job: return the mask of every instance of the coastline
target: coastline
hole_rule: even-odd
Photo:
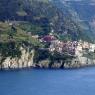
[[[94,68],[95,66],[95,64],[91,64],[93,65],[87,65],[78,67],[66,68],[45,68],[33,67],[34,66],[29,67],[17,68],[6,68],[0,69],[0,71],[15,71],[28,70],[78,70],[88,68]]]
[[[34,49],[28,48],[30,47],[24,48],[25,47],[20,47],[21,55],[20,57],[12,57],[10,56],[6,57],[0,56],[0,69],[3,70],[3,69],[7,70],[12,69],[12,70],[16,69],[31,68],[35,68],[39,69],[37,68],[44,69],[76,69],[86,67],[90,67],[95,65],[94,51],[92,52],[87,52],[86,50],[82,49],[82,45],[81,48],[79,46],[81,45],[79,44],[76,49],[75,51],[77,51],[72,55],[73,56],[69,55],[69,53],[65,55],[63,51],[63,55],[60,55],[60,54],[56,52],[54,55],[53,52],[49,52],[48,55],[45,59],[40,59],[45,56],[41,56],[44,54],[39,55],[41,54],[39,53]],[[41,53],[42,52],[46,53],[46,50],[40,49],[39,49]],[[51,57],[50,54],[51,53]]]

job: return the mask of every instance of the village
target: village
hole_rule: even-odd
[[[32,33],[31,32],[27,32],[28,35],[31,36],[32,36],[32,38],[39,40],[40,43],[45,44],[43,43],[50,45],[47,47],[42,49],[46,50],[47,49],[51,52],[57,51],[59,53],[64,54],[64,53],[74,56],[84,56],[82,55],[90,52],[91,53],[95,53],[95,44],[87,42],[87,41],[80,40],[76,41],[68,41],[70,40],[66,41],[62,41],[55,37],[53,29],[50,34],[40,37],[39,35],[32,35]],[[11,25],[13,29],[14,28],[13,25],[14,27],[16,22],[12,23],[14,22],[7,22],[5,23],[9,23],[10,27]]]
[[[66,53],[73,56],[83,56],[83,54],[90,53],[95,53],[95,44],[80,40],[78,41],[61,41],[56,38],[52,35],[48,35],[44,36],[44,37],[40,39],[39,38],[40,42],[45,43],[49,43],[49,45],[50,45],[48,49],[49,49],[50,52],[52,52],[56,51],[62,54]],[[39,36],[35,36],[36,38]]]

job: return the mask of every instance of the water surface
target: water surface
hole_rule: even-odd
[[[35,69],[37,70],[31,69],[27,70],[23,70],[7,71],[0,71],[0,95],[95,95],[95,67],[90,67],[92,68],[87,68],[71,70],[39,70]]]

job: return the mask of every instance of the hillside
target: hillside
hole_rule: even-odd
[[[34,66],[35,67],[39,67],[54,68],[52,67],[63,68],[64,64],[68,66],[76,66],[74,67],[80,66],[81,59],[81,58],[85,57],[85,61],[91,53],[90,58],[94,59],[95,45],[91,43],[94,42],[93,33],[89,30],[89,25],[84,22],[80,22],[81,19],[72,6],[67,3],[66,1],[56,0],[15,0],[17,1],[11,0],[1,0],[0,3],[0,10],[1,8],[0,15],[0,64],[1,68],[17,68],[20,66],[21,68],[26,67]],[[81,56],[80,60],[76,59]],[[75,63],[78,62],[77,64]],[[58,63],[60,64],[55,64]]]
[[[85,0],[80,0],[82,1],[78,0],[79,1],[75,0],[52,0],[53,2],[51,3],[53,3],[62,11],[63,11],[64,14],[64,11],[66,16],[70,16],[74,22],[75,22],[80,26],[83,31],[84,31],[82,35],[85,35],[83,36],[87,38],[83,38],[87,40],[88,38],[94,41],[95,39],[95,35],[94,37],[95,34],[94,29],[95,31],[94,27],[95,23],[94,25],[94,12],[93,12],[95,8],[94,9],[94,4],[95,2],[92,0],[87,1]]]
[[[77,21],[79,20],[75,20],[75,16],[72,15],[73,11],[66,5],[59,0],[60,1],[36,0],[15,0],[17,1],[12,0],[8,0],[4,1],[5,0],[0,0],[0,10],[1,8],[0,15],[0,51],[1,55],[5,57],[10,56],[14,57],[20,55],[20,50],[18,49],[22,46],[31,47],[29,46],[36,47],[45,48],[49,47],[49,45],[48,43],[44,43],[40,40],[44,39],[45,36],[52,34],[55,38],[56,39],[60,41],[77,41],[81,39],[85,41],[92,42],[93,39],[92,36],[87,33],[87,31],[82,28],[82,24]],[[46,39],[51,40],[49,39],[52,39],[47,37]]]
[[[93,0],[87,0],[89,1],[85,0],[78,1],[74,0],[67,0],[69,1],[65,1],[67,5],[71,7],[76,13],[80,19],[79,21],[82,23],[84,23],[86,27],[87,30],[88,28],[88,34],[91,35],[95,40],[95,36],[94,38],[95,32],[94,33],[95,29],[95,12],[94,14],[95,8],[95,1]]]
[[[3,21],[8,21],[6,20],[13,21],[23,21],[31,23],[32,25],[36,27],[36,26],[40,27],[39,33],[41,31],[40,35],[46,35],[51,32],[51,29],[53,29],[56,35],[57,34],[63,34],[63,38],[64,36],[64,32],[66,33],[67,30],[67,37],[69,34],[69,39],[75,40],[78,39],[83,38],[82,39],[86,40],[85,38],[87,38],[88,35],[85,34],[84,29],[83,31],[79,24],[80,23],[76,23],[68,10],[66,6],[64,6],[63,12],[56,6],[55,5],[54,1],[52,2],[54,3],[52,3],[47,0],[15,0],[17,1],[10,0],[6,0],[6,3],[4,0],[0,0],[0,10],[1,8],[0,15],[0,20]],[[26,30],[31,31],[31,28],[30,30],[26,28],[27,29],[23,29]],[[84,39],[84,36],[82,38],[82,35],[84,35],[86,36]],[[33,31],[35,31],[35,27],[34,30],[32,28],[32,32]],[[58,6],[60,6],[59,4]],[[28,26],[30,26],[29,24]]]

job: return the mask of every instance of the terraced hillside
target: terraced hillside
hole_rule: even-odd
[[[88,41],[92,41],[91,36],[86,33],[78,22],[75,21],[73,16],[67,7],[63,5],[63,8],[62,6],[60,2],[58,3],[57,3],[53,1],[52,2],[47,0],[9,0],[3,1],[5,0],[0,0],[0,10],[1,8],[0,15],[0,51],[3,55],[4,53],[2,52],[6,52],[4,56],[9,55],[13,55],[9,52],[8,54],[8,49],[13,52],[14,51],[15,53],[14,49],[18,51],[18,47],[24,44],[28,45],[30,44],[33,46],[37,46],[44,47],[44,44],[40,42],[39,37],[40,38],[42,38],[47,35],[48,35],[53,32],[53,34],[58,40],[67,41],[79,40],[80,39]],[[35,38],[32,36],[38,36],[39,38]],[[62,7],[62,10],[60,9]]]

